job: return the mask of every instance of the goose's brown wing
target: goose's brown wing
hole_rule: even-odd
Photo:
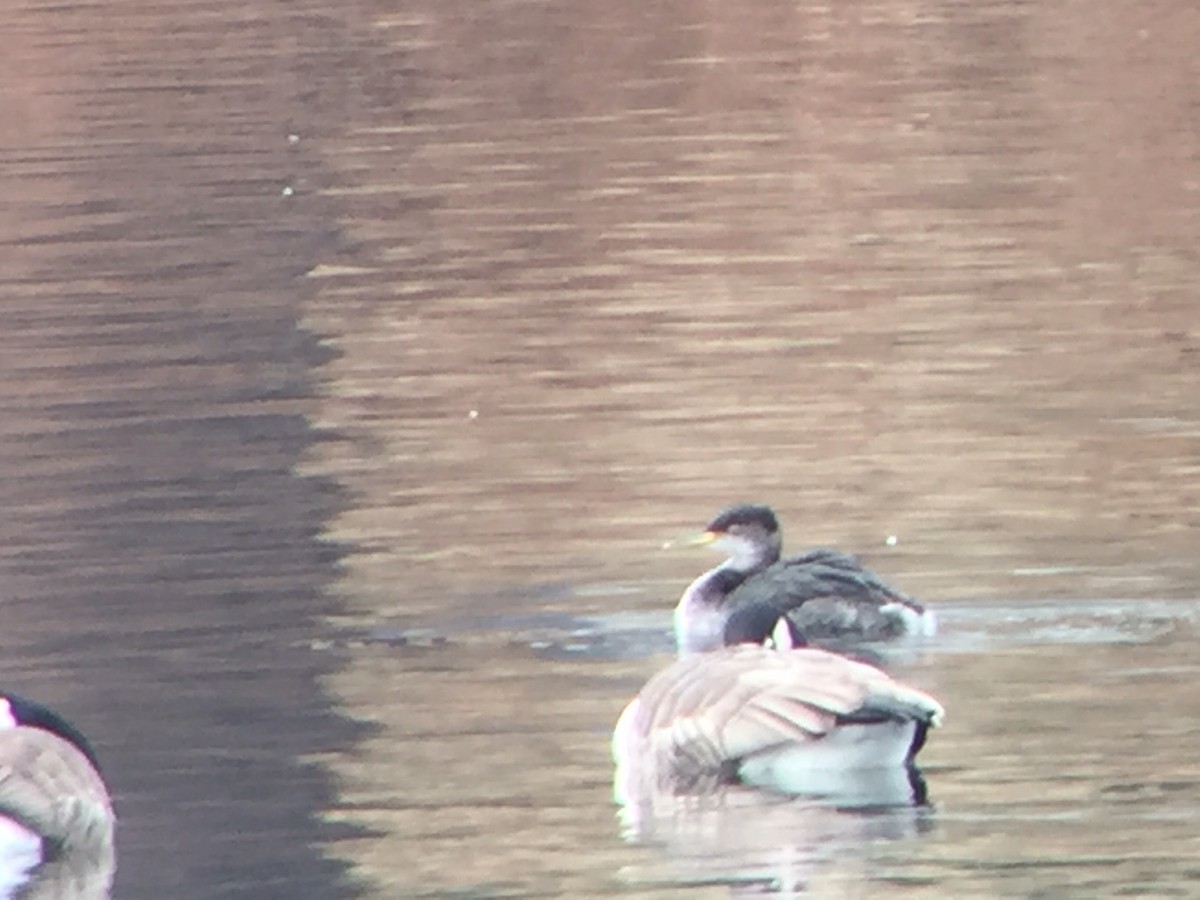
[[[637,698],[633,721],[627,723],[637,744],[659,770],[667,769],[679,776],[717,771],[744,758],[785,744],[797,744],[821,738],[841,721],[880,718],[918,719],[936,725],[942,708],[926,694],[893,681],[884,671],[816,648],[782,652],[755,646],[743,646],[684,657],[650,679]]]

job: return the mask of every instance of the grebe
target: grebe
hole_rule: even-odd
[[[683,594],[675,610],[674,631],[680,653],[707,651],[722,645],[725,624],[733,611],[744,605],[767,603],[788,616],[811,642],[883,641],[911,634],[931,636],[936,630],[935,617],[920,602],[889,586],[850,554],[830,549],[815,549],[795,557],[781,559],[782,537],[777,518],[769,506],[742,504],[721,511],[689,545],[711,545],[726,553],[729,558],[693,581]]]

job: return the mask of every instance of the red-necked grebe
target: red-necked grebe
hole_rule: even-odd
[[[685,590],[675,610],[675,637],[680,653],[706,651],[722,645],[724,625],[732,612],[743,605],[766,602],[788,617],[813,642],[883,641],[911,634],[932,635],[937,628],[933,614],[913,598],[891,587],[848,553],[823,548],[811,550],[799,556],[781,559],[782,537],[777,518],[769,507],[745,503],[721,511],[691,543],[712,545],[729,556],[723,563],[700,576]]]

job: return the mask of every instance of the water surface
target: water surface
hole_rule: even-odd
[[[1033,6],[1024,2],[557,6],[541,2],[117,3],[15,4],[0,101],[0,293],[0,487],[6,682],[61,708],[96,738],[121,813],[119,897],[211,897],[725,895],[774,889],[824,896],[1188,896],[1196,891],[1193,647],[1200,585],[1200,417],[1196,15],[1186,4]],[[774,505],[792,546],[844,546],[942,612],[942,638],[894,661],[903,675],[940,696],[949,717],[924,754],[931,807],[870,816],[744,796],[667,819],[629,841],[610,798],[607,734],[624,701],[670,655],[669,608],[708,557],[659,549],[728,503],[749,498]]]

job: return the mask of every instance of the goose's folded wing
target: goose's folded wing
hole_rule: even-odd
[[[706,655],[685,658],[653,677],[639,696],[638,730],[644,736],[650,753],[660,760],[671,760],[673,765],[709,770],[779,745],[808,742],[825,734],[841,720],[861,710],[870,688],[858,665],[841,657],[812,649],[783,653],[759,647],[745,646]]]

